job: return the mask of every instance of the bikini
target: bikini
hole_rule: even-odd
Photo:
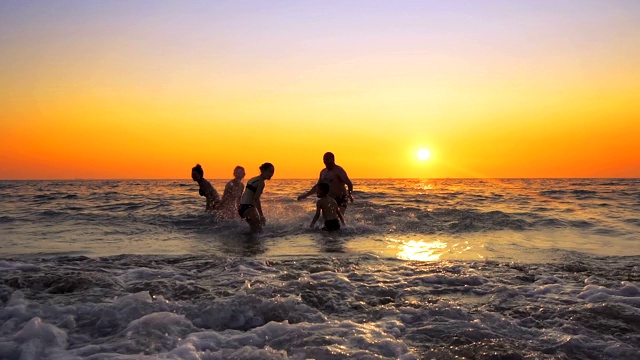
[[[245,218],[244,213],[249,209],[255,207],[253,204],[240,204],[238,211],[239,216],[244,219]],[[247,182],[246,189],[250,190],[254,192],[254,195],[257,191],[257,188],[253,185]],[[255,180],[258,181],[260,180]]]

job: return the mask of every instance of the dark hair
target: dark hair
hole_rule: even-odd
[[[334,160],[335,160],[335,157],[333,153],[331,152],[327,152],[323,155],[323,159],[327,159],[328,158]]]
[[[318,183],[318,188],[321,192],[325,194],[329,193],[330,189],[330,185],[327,183]]]
[[[198,164],[192,168],[192,172],[196,172],[197,173],[201,176],[204,176],[204,172],[200,164]]]
[[[265,171],[271,168],[274,168],[274,165],[268,162],[264,162],[259,168],[261,172]]]

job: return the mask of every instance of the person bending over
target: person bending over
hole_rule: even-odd
[[[247,182],[244,193],[242,195],[238,212],[241,218],[245,219],[249,225],[252,233],[259,233],[266,222],[261,206],[260,198],[263,192],[265,185],[265,180],[270,180],[275,172],[275,167],[269,162],[262,164],[259,168],[261,173]]]
[[[212,212],[216,205],[220,200],[219,194],[218,193],[208,180],[204,179],[204,172],[200,164],[198,164],[192,168],[192,179],[199,184],[199,192],[200,196],[204,196],[206,200],[205,211]]]

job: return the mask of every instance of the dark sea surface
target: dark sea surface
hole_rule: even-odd
[[[296,196],[313,185],[313,180],[273,180],[268,182],[262,199],[267,225],[257,241],[250,237],[247,224],[239,220],[220,220],[206,213],[195,182],[188,180],[0,181],[0,359],[557,359],[640,359],[640,179],[507,179],[355,180],[355,201],[348,206],[345,227],[332,235],[308,228],[315,211],[315,199],[296,201]],[[221,193],[226,180],[215,180],[211,182]]]

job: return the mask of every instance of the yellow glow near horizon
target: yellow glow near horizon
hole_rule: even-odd
[[[539,177],[640,177],[640,107],[640,45],[632,35],[640,32],[640,2],[623,2],[616,4],[520,1],[506,8],[450,2],[381,3],[364,10],[352,2],[340,2],[331,7],[298,2],[291,6],[271,6],[265,2],[176,2],[157,0],[152,8],[141,2],[102,2],[56,3],[8,2],[2,6],[0,47],[0,165],[0,179],[147,178],[189,178],[191,167],[200,162],[208,179],[229,179],[236,164],[246,167],[248,176],[257,175],[257,167],[268,160],[276,166],[276,178],[318,178],[324,152],[331,151],[352,178]],[[579,9],[582,15],[571,22],[564,21]]]

